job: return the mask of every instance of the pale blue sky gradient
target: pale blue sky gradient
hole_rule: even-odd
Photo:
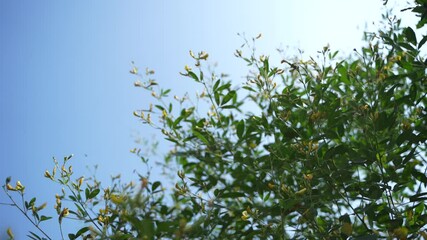
[[[61,190],[43,177],[44,170],[52,168],[52,157],[61,158],[72,153],[76,155],[72,162],[77,175],[90,175],[85,166],[100,165],[98,175],[102,180],[121,172],[126,179],[136,179],[133,169],[140,169],[144,166],[128,151],[135,146],[135,136],[150,138],[155,133],[132,116],[132,111],[146,107],[150,100],[141,90],[133,87],[134,76],[128,74],[133,60],[142,70],[146,67],[156,70],[156,78],[161,83],[182,92],[192,92],[179,74],[185,65],[192,63],[187,51],[206,51],[210,53],[210,64],[219,63],[217,70],[231,74],[231,78],[238,84],[246,73],[245,64],[234,57],[233,52],[244,42],[236,33],[245,33],[249,38],[263,32],[263,37],[258,44],[261,53],[273,53],[276,48],[289,46],[291,50],[302,49],[309,55],[313,55],[328,42],[333,50],[343,50],[347,53],[361,45],[362,31],[374,21],[381,19],[382,0],[271,1],[136,1],[0,1],[0,152],[1,156],[0,181],[11,175],[13,182],[20,180],[27,188],[27,197],[36,196],[39,203],[49,201],[48,209],[53,214],[54,194]],[[5,232],[8,226],[13,229],[17,239],[25,239],[28,231],[36,231],[16,209],[0,205],[0,232]],[[56,219],[43,225],[48,233],[58,239],[59,230]],[[78,227],[69,220],[63,220],[70,229]],[[0,202],[9,202],[4,193],[0,193]]]

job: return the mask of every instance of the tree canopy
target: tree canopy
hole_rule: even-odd
[[[241,49],[236,50],[235,56],[248,64],[248,73],[244,84],[234,82],[223,75],[207,70],[205,63],[209,56],[206,52],[195,53],[189,51],[194,64],[185,67],[181,74],[200,85],[201,94],[170,97],[172,90],[163,88],[153,78],[154,71],[150,70],[140,73],[135,65],[130,73],[139,78],[134,84],[152,96],[154,102],[142,110],[135,110],[134,115],[149,126],[155,128],[174,146],[165,159],[165,165],[178,165],[177,180],[173,192],[164,189],[164,182],[151,180],[149,172],[140,175],[138,183],[123,183],[116,177],[108,188],[96,180],[73,176],[71,155],[60,162],[55,159],[53,171],[45,171],[44,176],[53,182],[62,185],[65,190],[56,196],[55,208],[58,215],[53,217],[41,215],[46,204],[36,204],[36,198],[24,199],[24,186],[19,181],[13,185],[9,177],[3,187],[11,201],[41,232],[28,234],[31,239],[51,239],[43,230],[44,221],[80,221],[85,225],[76,232],[61,236],[71,239],[191,239],[377,239],[385,238],[410,239],[427,238],[427,210],[425,206],[427,177],[426,143],[427,135],[426,60],[421,49],[427,40],[422,28],[427,22],[427,0],[417,0],[404,11],[413,11],[420,18],[416,26],[401,26],[401,20],[385,14],[383,26],[378,31],[365,33],[366,46],[355,50],[351,56],[344,58],[326,46],[319,52],[320,58],[300,59],[296,57],[275,62],[268,56],[258,55],[254,49],[258,37],[247,40]],[[132,150],[145,164],[148,160],[140,149]],[[23,204],[15,199],[22,198]]]

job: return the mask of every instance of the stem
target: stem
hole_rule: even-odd
[[[60,230],[60,232],[62,240],[64,240],[63,232],[62,227],[62,223],[59,224]]]
[[[19,207],[14,200],[10,195],[7,190],[6,191],[4,184],[2,187],[4,191],[9,198],[13,203],[14,204],[8,204],[9,205],[14,206],[19,209],[20,212],[36,227],[47,239],[52,240],[38,225],[38,224],[35,223],[22,208]],[[7,204],[6,204],[3,205],[7,205]]]
[[[100,227],[96,223],[90,215],[83,203],[81,202],[80,197],[79,199],[73,190],[68,184],[67,186],[68,188],[76,199],[78,199],[78,203],[82,208],[84,210],[88,217],[90,222],[92,222],[93,225],[100,231],[102,231]]]

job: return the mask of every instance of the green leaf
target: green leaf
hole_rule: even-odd
[[[100,190],[101,189],[95,189],[91,192],[90,193],[87,199],[91,199],[94,198],[99,194]]]
[[[246,195],[245,193],[241,192],[226,192],[222,194],[216,197],[220,198],[232,198],[245,197]]]
[[[236,133],[239,139],[240,139],[244,136],[243,135],[245,128],[245,122],[243,119],[239,121],[236,126]]]
[[[417,45],[417,42],[416,35],[412,28],[411,27],[407,27],[406,29],[405,27],[404,33],[407,40],[411,43],[415,45]]]
[[[88,227],[84,227],[80,229],[75,235],[76,239],[77,238],[86,232],[90,230],[90,228]]]
[[[414,176],[416,179],[425,184],[427,184],[427,176],[424,174],[419,172],[415,169],[414,168],[411,172],[412,176]]]
[[[50,217],[42,215],[40,218],[40,222],[48,220],[52,218],[53,217]]]
[[[149,219],[146,219],[142,220],[142,229],[139,229],[139,230],[142,234],[142,239],[154,239],[155,230],[155,226],[153,221]]]
[[[202,133],[194,129],[192,129],[192,131],[193,135],[199,139],[204,143],[207,145],[209,145],[209,141],[205,138],[206,137],[202,135]]]
[[[86,188],[85,191],[85,198],[88,199],[89,199],[90,192],[89,188]]]
[[[221,105],[224,105],[230,101],[236,94],[236,92],[234,91],[230,91],[222,100]]]
[[[215,91],[214,94],[215,103],[218,105],[220,104],[220,95],[218,91]]]
[[[408,50],[415,51],[416,49],[411,45],[405,42],[398,42],[398,45]]]
[[[230,83],[226,83],[226,84],[220,86],[217,90],[219,92],[220,92],[231,87],[231,84]]]
[[[422,40],[419,42],[418,47],[419,49],[424,45],[427,40],[427,36],[423,36]]]
[[[156,228],[157,233],[172,233],[176,231],[177,224],[176,223],[172,221],[168,221],[162,222],[158,221],[156,224],[157,226],[157,230]]]
[[[410,202],[424,201],[427,200],[427,192],[421,192],[423,193],[416,194],[412,196],[408,199],[410,199]]]
[[[215,92],[217,89],[221,81],[222,80],[218,79],[213,86],[213,91]]]
[[[200,82],[197,76],[194,72],[190,71],[189,70],[188,75],[192,78],[197,82]]]
[[[234,105],[225,105],[220,107],[223,109],[234,109],[238,108]]]
[[[163,106],[159,105],[155,105],[155,107],[161,111],[165,110],[165,108]]]
[[[38,236],[38,235],[31,231],[29,231],[30,235],[27,235],[28,237],[34,240],[42,240],[42,238]]]
[[[161,182],[159,181],[155,181],[157,182],[154,182],[151,189],[153,193],[161,184]]]
[[[5,183],[8,184],[11,182],[11,177],[10,176],[6,178]]]

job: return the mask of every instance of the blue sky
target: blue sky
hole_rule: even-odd
[[[378,0],[272,1],[145,1],[94,1],[0,1],[0,153],[2,164],[0,171],[0,181],[11,175],[13,181],[20,180],[26,187],[26,197],[36,196],[39,203],[49,201],[48,208],[52,211],[55,194],[62,190],[43,178],[44,170],[52,168],[52,156],[60,158],[74,153],[73,166],[77,175],[90,175],[85,166],[99,165],[98,176],[103,180],[120,172],[126,179],[135,179],[134,169],[142,169],[143,165],[128,151],[136,146],[135,137],[151,138],[155,132],[138,122],[132,115],[133,110],[144,108],[150,103],[149,96],[133,86],[134,76],[129,74],[132,60],[142,69],[148,67],[156,71],[156,80],[179,92],[192,92],[179,74],[185,65],[191,63],[188,50],[210,52],[210,64],[218,63],[218,70],[229,73],[237,85],[245,73],[245,64],[235,59],[232,53],[244,42],[236,33],[244,33],[249,37],[264,34],[258,46],[261,53],[273,53],[275,48],[289,46],[291,52],[298,48],[303,49],[309,55],[313,55],[327,43],[334,49],[349,53],[354,48],[360,47],[363,29],[381,18],[382,1]],[[0,232],[4,232],[10,226],[18,239],[24,239],[28,231],[36,231],[16,209],[0,205]],[[55,220],[43,226],[56,240],[59,235],[57,224]],[[0,192],[0,202],[9,202],[5,195]],[[72,229],[79,227],[69,221],[68,227]],[[167,144],[159,149],[168,149]]]

